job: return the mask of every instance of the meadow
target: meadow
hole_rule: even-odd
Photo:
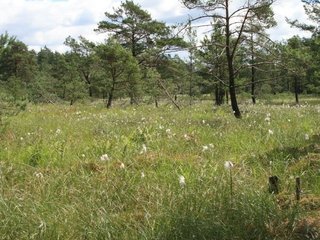
[[[102,102],[69,105],[28,105],[26,110],[11,118],[8,124],[1,129],[0,146],[0,239],[169,239],[223,240],[236,239],[251,240],[266,239],[320,239],[320,104],[307,98],[301,105],[295,105],[282,101],[260,103],[254,106],[246,102],[240,105],[243,115],[242,119],[235,119],[228,106],[214,107],[211,101],[200,101],[179,111],[168,104],[156,108],[150,105],[132,106],[117,106],[107,110]],[[280,180],[280,193],[276,195],[268,192],[268,178],[276,175]],[[302,196],[300,201],[295,200],[295,177],[301,177]]]

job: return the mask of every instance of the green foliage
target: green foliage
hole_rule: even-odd
[[[6,91],[6,89],[1,86],[0,91],[0,133],[3,133],[10,122],[10,117],[13,116],[26,109],[26,105],[27,105],[26,101],[20,100],[16,100],[11,94]]]
[[[167,98],[173,102],[183,100],[189,95],[190,102],[194,98],[208,99],[213,94],[216,105],[221,105],[228,101],[227,91],[231,92],[231,104],[238,117],[241,111],[237,108],[236,93],[246,97],[258,95],[265,97],[270,93],[289,92],[313,94],[319,94],[320,79],[319,74],[320,55],[318,27],[319,13],[319,1],[304,1],[306,12],[314,23],[309,29],[313,33],[312,37],[303,39],[295,37],[281,44],[271,43],[265,31],[276,24],[272,10],[273,0],[251,1],[240,9],[238,3],[232,2],[227,6],[223,1],[191,0],[181,1],[188,7],[202,10],[206,13],[193,20],[191,19],[185,27],[169,26],[165,23],[154,19],[148,12],[132,1],[125,0],[112,12],[105,12],[106,19],[98,23],[97,32],[109,33],[105,44],[96,44],[81,36],[77,39],[68,36],[64,44],[70,48],[66,53],[55,52],[44,46],[39,52],[29,51],[27,45],[7,33],[0,34],[0,81],[3,91],[15,101],[29,101],[37,103],[52,103],[60,101],[72,102],[89,96],[91,100],[104,98],[111,104],[112,100],[121,98],[124,102],[129,100],[131,104],[141,102],[147,95],[154,99]],[[197,44],[196,33],[191,23],[208,17],[212,21],[212,32],[202,40],[201,44]],[[181,48],[189,50],[190,61],[180,59],[177,55],[171,58],[170,54]],[[229,18],[224,15],[227,11],[217,10],[229,7]],[[301,27],[298,23],[292,25]]]
[[[159,86],[159,82],[161,78],[161,76],[157,70],[155,69],[147,69],[145,70],[144,79],[144,85],[145,91],[150,97],[151,95],[152,100],[156,102],[156,104],[162,94],[162,92]]]
[[[73,105],[76,100],[83,99],[87,94],[87,88],[86,84],[78,79],[73,79],[72,81],[67,83],[66,86],[66,99],[70,101],[70,105]]]
[[[89,96],[92,97],[93,95],[93,87],[94,73],[97,69],[97,65],[98,60],[95,55],[94,50],[95,44],[82,37],[80,37],[80,42],[78,42],[74,39],[69,36],[64,43],[72,49],[71,53],[75,61],[76,68],[78,69],[79,75],[84,81],[88,86],[89,90]]]
[[[108,97],[107,107],[111,107],[115,92],[118,91],[125,91],[129,93],[129,97],[137,93],[138,82],[140,77],[140,70],[137,61],[128,50],[124,48],[114,39],[109,39],[109,41],[105,44],[98,45],[96,49],[97,56],[100,58],[100,64],[101,68],[105,71],[107,77],[103,83],[104,91]]]
[[[51,76],[46,72],[44,72],[46,71],[38,73],[33,82],[28,86],[28,91],[29,99],[31,102],[38,103],[54,103],[59,101],[59,96],[58,98],[57,92],[54,86],[58,84],[56,79]]]
[[[12,76],[8,78],[6,83],[6,87],[8,90],[8,91],[13,98],[17,100],[23,99],[27,99],[27,88],[26,83],[22,82],[20,78],[13,76]]]
[[[5,81],[11,77],[15,77],[21,79],[21,81],[26,83],[31,81],[35,71],[36,67],[35,56],[33,52],[30,52],[25,44],[19,41],[11,39],[0,48],[2,48],[0,58],[1,56],[0,66],[1,76],[1,80]]]
[[[284,48],[282,61],[286,71],[287,71],[287,79],[291,84],[292,88],[289,90],[295,93],[297,99],[298,94],[302,93],[304,90],[308,80],[306,77],[308,72],[306,71],[312,62],[311,57],[307,44],[305,44],[303,40],[298,37],[294,37],[289,39],[287,44]]]
[[[162,58],[160,62],[161,62],[157,68],[158,72],[161,74],[161,78],[165,80],[166,80],[166,85],[170,90],[171,93],[175,95],[184,94],[189,94],[190,73],[190,68],[187,63],[182,60],[177,56],[171,57],[170,56],[166,58]],[[193,85],[193,87],[196,88],[197,86],[196,82],[194,80]],[[197,90],[193,89],[194,91],[192,92],[197,92],[195,91]]]
[[[156,44],[157,40],[167,35],[169,30],[164,23],[157,21],[152,19],[150,14],[144,10],[138,5],[131,1],[126,0],[125,2],[122,2],[120,7],[116,9],[114,13],[105,13],[107,20],[99,22],[97,32],[109,32],[113,34],[118,39],[121,44],[129,49],[134,57],[138,56],[147,48],[152,48]]]
[[[202,93],[214,93],[215,97],[215,102],[217,106],[223,104],[224,95],[228,85],[227,60],[225,56],[221,51],[225,41],[225,38],[220,30],[222,22],[218,22],[213,26],[214,30],[210,37],[206,36],[202,41],[203,47],[196,51],[196,65],[199,69],[200,75],[206,80],[201,81]]]
[[[94,30],[103,33],[111,33],[112,37],[117,38],[120,44],[131,51],[132,55],[137,59],[140,65],[148,66],[168,50],[178,47],[180,48],[186,47],[185,41],[180,37],[173,33],[175,28],[173,27],[168,27],[165,23],[152,19],[151,15],[134,2],[129,0],[122,2],[120,7],[114,10],[114,13],[105,12],[107,19],[98,23],[98,29]],[[150,58],[152,58],[152,62],[150,62]]]

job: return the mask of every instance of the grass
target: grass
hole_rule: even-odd
[[[319,123],[320,105],[289,106],[282,104],[270,105],[261,103],[256,106],[242,104],[243,119],[239,120],[233,117],[228,106],[213,109],[211,103],[204,101],[179,111],[169,106],[163,106],[157,109],[152,106],[125,107],[108,110],[100,103],[70,106],[58,105],[29,105],[27,110],[11,118],[10,123],[1,133],[0,146],[0,239],[220,239],[310,239],[320,233],[312,228],[312,223],[303,228],[301,224],[310,219],[319,219],[320,215],[320,164],[319,143],[320,127]],[[268,193],[268,177],[276,174],[281,180],[281,192],[278,197]],[[303,197],[301,204],[294,201],[294,179],[297,175],[302,178]],[[232,161],[233,192],[230,194],[230,176],[224,165],[225,161]],[[186,186],[179,185],[180,175],[185,176]],[[102,154],[108,154],[109,161],[100,161]]]

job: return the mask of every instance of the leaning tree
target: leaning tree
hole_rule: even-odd
[[[275,0],[242,0],[238,1],[226,0],[181,0],[186,7],[190,9],[200,9],[204,14],[191,20],[193,21],[207,21],[205,20],[216,22],[218,19],[221,24],[220,29],[223,33],[225,41],[222,47],[226,57],[228,72],[228,78],[229,82],[228,84],[232,109],[236,118],[241,118],[241,113],[238,104],[236,94],[236,82],[237,70],[235,67],[235,60],[239,51],[239,50],[245,39],[245,33],[250,29],[254,29],[259,31],[264,30],[260,28],[261,20],[271,16],[265,12],[270,12],[271,6]],[[252,27],[259,24],[259,27]]]

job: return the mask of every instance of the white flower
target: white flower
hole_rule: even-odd
[[[118,167],[121,169],[125,169],[125,164],[121,162],[120,166]]]
[[[169,138],[171,138],[176,135],[172,133],[171,129],[166,129],[166,133],[168,137]]]
[[[55,133],[57,135],[59,135],[61,133],[61,129],[58,128]]]
[[[184,187],[186,185],[185,178],[183,175],[180,175],[179,178],[179,183],[181,187]]]
[[[234,165],[233,164],[231,161],[226,161],[224,165],[224,166],[226,169],[230,169],[233,168]]]
[[[38,178],[43,178],[44,177],[42,173],[41,172],[37,172],[33,175]]]
[[[271,121],[271,117],[270,113],[268,113],[265,119],[265,121],[266,121],[269,126]]]
[[[141,178],[145,178],[145,173],[143,172],[141,172]]]
[[[109,161],[110,159],[108,155],[107,154],[103,154],[100,158],[101,161]]]
[[[139,133],[139,134],[143,134],[143,132],[141,128],[139,126],[138,129],[137,129]]]
[[[269,135],[273,135],[274,133],[270,128],[268,131]]]
[[[204,152],[210,149],[209,148],[207,145],[203,145],[205,146],[202,146],[202,152]]]
[[[306,133],[304,137],[306,141],[310,139],[309,135],[307,134]]]
[[[142,148],[140,152],[140,154],[143,154],[147,152],[147,148],[145,144],[142,144]]]
[[[191,139],[191,138],[188,134],[184,134],[184,137],[186,141],[190,141]]]
[[[23,141],[25,139],[22,137],[20,137],[20,140]]]
[[[211,142],[208,146],[213,149],[214,147],[214,146]]]

